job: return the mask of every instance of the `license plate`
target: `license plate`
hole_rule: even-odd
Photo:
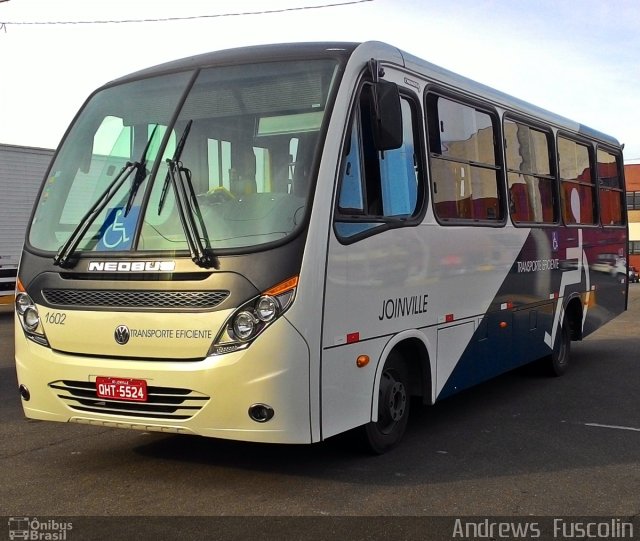
[[[130,379],[126,378],[104,377],[96,377],[96,389],[98,397],[111,400],[136,401],[143,402],[147,401],[147,386],[145,380]]]

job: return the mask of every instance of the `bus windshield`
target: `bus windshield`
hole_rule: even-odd
[[[337,60],[306,60],[225,66],[153,77],[112,85],[94,94],[78,116],[58,153],[37,204],[28,239],[32,247],[56,253],[64,244],[68,252],[151,251],[178,251],[190,249],[194,241],[208,249],[234,252],[287,238],[302,222],[309,198],[313,162],[327,105],[336,77]],[[189,222],[198,226],[189,232]]]

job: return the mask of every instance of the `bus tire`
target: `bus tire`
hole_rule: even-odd
[[[378,404],[378,420],[367,424],[362,427],[362,431],[367,449],[375,454],[382,454],[394,447],[401,439],[407,426],[410,407],[410,398],[408,372],[404,359],[397,352],[392,352],[385,363],[380,382]]]
[[[569,365],[571,340],[570,320],[565,316],[563,319],[559,336],[551,354],[546,358],[546,368],[547,372],[550,376],[557,377],[564,375]]]

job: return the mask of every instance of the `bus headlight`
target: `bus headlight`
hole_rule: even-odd
[[[24,322],[25,327],[31,332],[35,331],[38,327],[40,323],[40,318],[37,309],[34,307],[28,307],[25,311],[23,316]]]
[[[27,338],[41,345],[50,346],[46,337],[45,337],[37,307],[29,295],[25,292],[21,291],[16,294],[15,305],[17,317]]]
[[[232,327],[233,333],[239,340],[244,341],[249,340],[255,334],[259,320],[254,317],[253,314],[247,311],[241,311],[233,320]]]
[[[293,302],[298,282],[297,276],[277,285],[264,292],[259,296],[242,305],[231,315],[214,341],[208,355],[220,355],[246,348],[257,337],[286,311]]]
[[[272,320],[277,316],[278,310],[278,303],[276,299],[270,296],[261,296],[256,305],[256,314],[259,319],[264,322],[268,322]]]
[[[33,302],[29,295],[25,293],[18,293],[16,297],[16,310],[19,316],[23,316],[28,308],[34,306]]]

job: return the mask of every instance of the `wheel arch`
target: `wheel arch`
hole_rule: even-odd
[[[432,404],[434,400],[432,381],[435,381],[435,367],[430,361],[433,357],[430,353],[429,344],[424,335],[416,330],[402,332],[393,336],[385,346],[378,360],[372,393],[371,415],[372,421],[377,421],[378,403],[378,392],[383,369],[388,358],[394,352],[399,354],[404,360],[408,370],[411,384],[410,391],[411,396],[420,396],[424,404]]]

